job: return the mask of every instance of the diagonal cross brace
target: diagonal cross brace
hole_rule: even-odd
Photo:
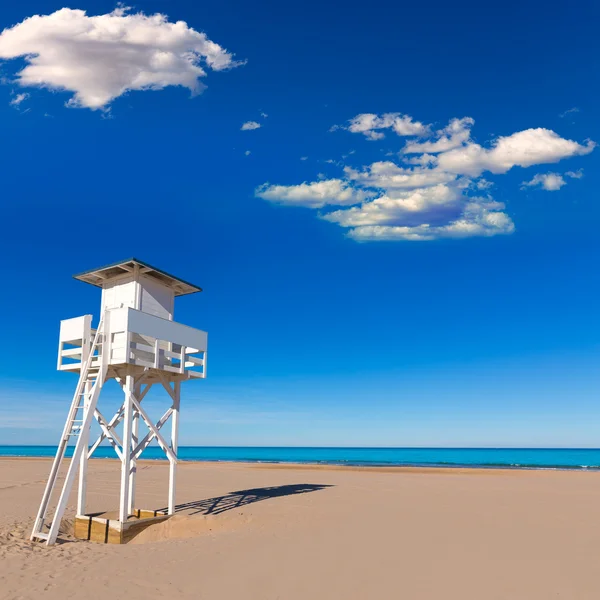
[[[153,431],[149,431],[143,439],[139,443],[133,451],[131,456],[134,458],[139,458],[143,450],[148,446],[155,436]],[[174,409],[171,406],[164,414],[156,424],[156,430],[160,430],[170,417]]]
[[[88,458],[90,458],[96,450],[105,439],[109,439],[114,448],[114,445],[110,438],[111,438],[110,431],[117,427],[124,417],[124,405],[122,405],[108,423],[106,423],[106,430],[99,421],[102,431],[101,435],[91,447],[88,452]],[[143,400],[146,394],[149,390],[152,384],[147,384],[146,387],[140,395],[139,401]],[[119,446],[123,446],[117,435],[115,439]],[[122,455],[115,449],[122,461]]]
[[[131,400],[134,406],[150,430],[154,437],[171,462],[177,462],[177,458],[157,428],[141,405],[139,400],[136,398],[135,394],[130,391],[127,391],[123,384],[123,388]]]
[[[164,388],[168,393],[172,400],[173,400],[174,403],[176,400],[175,392],[163,374],[159,372],[158,375]]]
[[[94,416],[98,422],[103,432],[100,438],[101,442],[103,437],[108,439],[119,458],[122,460],[123,457],[120,448],[122,443],[116,431],[113,430],[111,425],[107,423],[100,411],[97,408],[94,412]],[[88,458],[95,449],[89,451]]]

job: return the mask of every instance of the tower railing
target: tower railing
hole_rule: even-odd
[[[125,307],[110,310],[111,334],[110,355],[107,359],[109,365],[132,365],[180,374],[190,378],[206,378],[207,354],[207,333],[185,325],[130,308]],[[80,371],[89,351],[95,332],[91,325],[91,315],[86,315],[61,322],[58,364],[58,369],[65,371]],[[90,357],[90,365],[94,367],[100,365],[100,356],[96,354]]]

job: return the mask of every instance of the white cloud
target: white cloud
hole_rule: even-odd
[[[244,154],[247,156],[248,156],[252,153],[251,152],[250,150],[246,150]]]
[[[302,156],[304,157],[300,157],[301,162],[302,161],[305,161],[309,158],[306,156]]]
[[[10,101],[10,105],[13,106],[17,107],[24,101],[29,98],[29,94],[27,93],[21,93],[17,95]]]
[[[268,118],[268,114],[264,113],[266,112],[261,112],[260,114],[262,118]]]
[[[413,120],[412,117],[398,113],[387,113],[380,116],[370,113],[364,113],[356,116],[349,121],[349,125],[345,127],[335,126],[330,130],[341,129],[346,129],[353,133],[361,133],[366,136],[368,140],[378,140],[384,138],[384,133],[377,130],[386,129],[392,129],[398,136],[425,136],[429,134],[429,126]]]
[[[469,140],[472,126],[474,125],[474,121],[471,117],[467,117],[460,119],[452,119],[448,125],[443,129],[436,132],[438,139],[434,141],[418,142],[408,142],[402,151],[407,154],[412,153],[427,153],[434,154],[447,151],[458,147]]]
[[[530,181],[522,182],[522,188],[539,186],[547,191],[557,191],[567,183],[560,174],[554,173],[547,173],[545,174],[536,174]]]
[[[390,161],[379,161],[365,167],[361,171],[346,167],[345,172],[348,179],[362,186],[385,189],[385,190],[406,189],[425,187],[450,182],[456,179],[456,175],[436,169],[420,168],[407,168],[399,166]]]
[[[514,224],[509,216],[496,209],[503,206],[499,203],[493,203],[495,207],[490,210],[484,203],[472,202],[466,204],[460,217],[443,225],[433,226],[429,224],[424,224],[416,226],[364,226],[353,228],[348,236],[359,241],[429,241],[437,239],[451,238],[486,237],[509,234],[514,232]]]
[[[437,185],[432,187],[406,191],[396,194],[393,198],[388,195],[381,196],[374,200],[365,202],[359,206],[343,210],[337,210],[322,216],[326,220],[337,223],[344,227],[354,227],[370,225],[404,225],[421,224],[425,221],[448,221],[448,217],[457,217],[461,214],[462,192],[454,186]]]
[[[471,197],[466,198],[458,186],[437,185],[433,187],[404,192],[398,197],[383,196],[376,199],[348,209],[334,211],[322,216],[323,219],[336,223],[343,227],[351,228],[349,236],[357,240],[365,241],[388,240],[422,241],[440,238],[452,238],[506,234],[514,232],[514,225],[510,217],[503,212],[504,204],[485,198]]]
[[[564,174],[567,176],[576,179],[581,179],[583,176],[583,169],[579,169],[576,171],[569,171]]]
[[[353,188],[350,184],[339,179],[330,179],[290,186],[265,184],[256,189],[255,195],[264,199],[282,204],[308,207],[313,208],[320,208],[327,205],[349,205],[358,204],[373,194]]]
[[[425,167],[434,165],[437,161],[437,156],[430,154],[425,153],[418,156],[413,157],[409,158],[403,158],[403,162],[408,164],[417,165]],[[395,153],[390,152],[385,155],[388,156],[393,156]]]
[[[572,114],[580,112],[580,110],[578,107],[574,107],[567,110],[560,114],[559,113],[559,117],[564,118],[570,114]]]
[[[247,121],[241,126],[241,130],[244,131],[249,130],[253,130],[257,129],[261,127],[261,124],[255,121]]]
[[[522,182],[521,190],[530,187],[534,187],[538,186],[547,191],[556,191],[566,185],[567,183],[562,175],[557,173],[550,172],[543,174],[536,174],[531,180]],[[583,170],[579,169],[578,171],[569,171],[564,174],[564,176],[576,179],[579,179],[583,177]]]
[[[239,66],[230,53],[182,21],[170,23],[164,15],[129,14],[128,9],[121,7],[108,14],[87,17],[86,11],[64,8],[48,15],[35,15],[12,27],[4,30],[0,35],[0,58],[9,59],[23,57],[27,64],[17,75],[17,82],[24,87],[43,87],[74,92],[68,106],[95,109],[105,109],[114,99],[132,90],[158,90],[170,86],[184,86],[194,94],[201,93],[206,86],[199,80],[207,74],[203,67],[220,70]]]
[[[511,135],[497,138],[490,149],[485,148],[475,143],[470,142],[458,148],[444,152],[438,156],[438,168],[447,172],[472,176],[480,176],[486,170],[496,174],[505,173],[515,166],[526,167],[541,164],[555,163],[565,158],[591,153],[596,144],[589,140],[584,145],[561,137],[553,131],[541,128],[536,128],[517,132]]]
[[[487,146],[478,145],[470,138],[474,120],[467,117],[460,119],[453,119],[427,141],[410,142],[399,152],[403,165],[390,160],[379,161],[357,168],[343,166],[344,178],[306,182],[297,186],[260,186],[255,195],[272,202],[320,209],[319,217],[347,229],[349,237],[362,241],[385,240],[431,240],[441,238],[505,235],[513,232],[515,227],[503,204],[495,201],[488,194],[494,183],[482,177],[483,173],[503,174],[513,168],[559,162],[563,159],[588,154],[596,144],[590,140],[582,144],[562,137],[547,128],[528,129],[495,139]],[[372,138],[380,135],[379,129],[392,128],[398,123],[399,113],[378,116],[372,113],[359,115],[350,121],[349,130]],[[564,177],[580,178],[582,171],[567,171],[564,176],[554,173],[536,176],[523,186],[541,185],[544,189],[557,190],[565,184]],[[402,124],[415,124],[411,117],[402,116]],[[332,209],[335,204],[344,208]]]

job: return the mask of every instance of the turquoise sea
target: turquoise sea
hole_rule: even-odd
[[[178,448],[180,460],[280,463],[306,463],[367,466],[457,466],[495,468],[600,469],[600,449],[544,449],[446,448],[356,448],[294,447],[217,447],[190,446]],[[49,457],[54,455],[57,447],[47,446],[0,446],[0,457]],[[142,454],[144,459],[166,459],[159,447],[150,447]],[[98,458],[114,458],[115,454],[111,447],[99,447],[94,456]]]

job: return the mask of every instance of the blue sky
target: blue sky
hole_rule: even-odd
[[[600,206],[597,201],[600,124],[597,107],[598,7],[591,2],[504,2],[501,11],[474,2],[372,3],[367,8],[340,3],[219,2],[203,4],[174,0],[135,3],[128,12],[109,2],[80,2],[64,12],[62,2],[14,3],[3,10],[0,35],[3,214],[0,242],[4,280],[0,385],[0,443],[56,443],[74,387],[74,376],[54,372],[59,320],[99,310],[99,290],[71,279],[71,274],[134,255],[204,287],[204,293],[180,299],[175,319],[210,332],[210,377],[185,387],[181,437],[182,444],[433,446],[600,446],[598,276]],[[160,416],[165,400],[158,394],[147,399],[153,414]],[[107,390],[108,402],[117,402],[116,390]],[[160,12],[169,20],[148,18]]]

